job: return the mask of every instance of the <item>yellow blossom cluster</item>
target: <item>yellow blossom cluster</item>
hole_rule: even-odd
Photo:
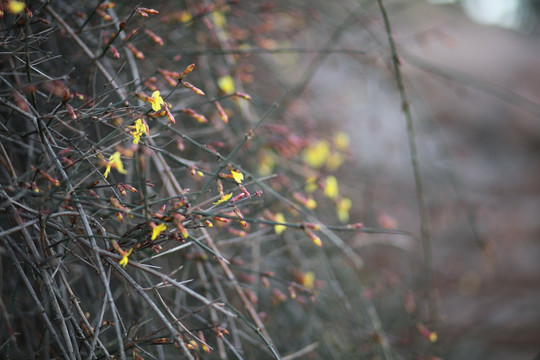
[[[149,135],[149,131],[148,126],[145,121],[140,118],[136,120],[134,125],[129,127],[129,128],[133,130],[129,133],[134,137],[133,144],[138,144],[142,135]]]

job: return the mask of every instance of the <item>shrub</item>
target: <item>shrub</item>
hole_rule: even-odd
[[[123,358],[261,358],[290,354],[289,359],[309,353],[312,357],[390,355],[392,351],[373,304],[359,282],[363,261],[342,237],[349,232],[390,232],[394,230],[367,229],[349,218],[353,202],[340,187],[337,169],[347,160],[348,136],[330,129],[319,131],[308,121],[295,121],[302,111],[286,109],[295,94],[282,91],[272,77],[276,65],[257,63],[252,53],[270,51],[279,40],[273,21],[280,19],[271,6],[219,1],[207,4],[166,2],[157,10],[136,6],[132,2],[42,1],[4,2],[2,41],[1,140],[2,180],[1,201],[6,217],[1,221],[2,271],[2,358]]]

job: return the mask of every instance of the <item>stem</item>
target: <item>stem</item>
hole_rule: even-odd
[[[400,63],[394,39],[392,33],[391,26],[388,15],[382,0],[377,0],[384,22],[391,52],[393,66],[398,89],[400,94],[402,104],[402,108],[405,115],[412,168],[413,168],[416,192],[416,198],[419,212],[422,243],[424,258],[424,263],[426,282],[429,294],[429,299],[428,303],[429,309],[429,320],[433,325],[437,320],[437,307],[433,277],[433,262],[431,244],[431,238],[424,199],[424,193],[420,170],[415,136],[410,106],[403,79],[400,67]]]

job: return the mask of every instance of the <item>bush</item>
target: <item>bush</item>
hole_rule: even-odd
[[[361,284],[374,279],[346,240],[349,233],[398,231],[368,228],[352,220],[354,198],[341,188],[337,169],[348,159],[348,135],[305,121],[300,105],[294,102],[303,84],[289,92],[282,90],[276,74],[286,69],[278,63],[258,61],[254,53],[278,53],[282,23],[304,21],[315,15],[263,4],[164,2],[158,10],[136,6],[130,1],[111,2],[63,1],[28,1],[19,10],[17,1],[3,2],[1,118],[2,208],[5,212],[0,231],[3,275],[0,331],[2,358],[226,358],[299,357],[307,354],[317,359],[372,356],[392,357],[393,350],[368,292]],[[387,321],[412,321],[402,316]]]

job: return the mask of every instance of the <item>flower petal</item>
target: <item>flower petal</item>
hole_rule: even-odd
[[[232,177],[233,177],[236,183],[241,184],[244,178],[244,177],[243,173],[240,172],[235,170],[231,170]]]
[[[278,224],[276,224],[275,226],[274,224],[274,229],[275,233],[279,235],[280,234],[284,232],[287,228],[287,226]],[[277,213],[275,216],[274,221],[278,223],[284,223],[285,221],[284,215],[281,213]]]
[[[336,199],[338,197],[339,193],[338,182],[336,178],[331,175],[326,178],[326,181],[325,188],[324,192],[326,196],[332,199]]]
[[[163,223],[162,223],[159,225],[154,227],[152,231],[152,235],[151,240],[155,240],[159,235],[159,234],[167,229],[167,226]]]
[[[231,198],[232,194],[233,193],[229,193],[224,195],[219,200],[213,203],[213,205],[218,205],[229,200]]]

